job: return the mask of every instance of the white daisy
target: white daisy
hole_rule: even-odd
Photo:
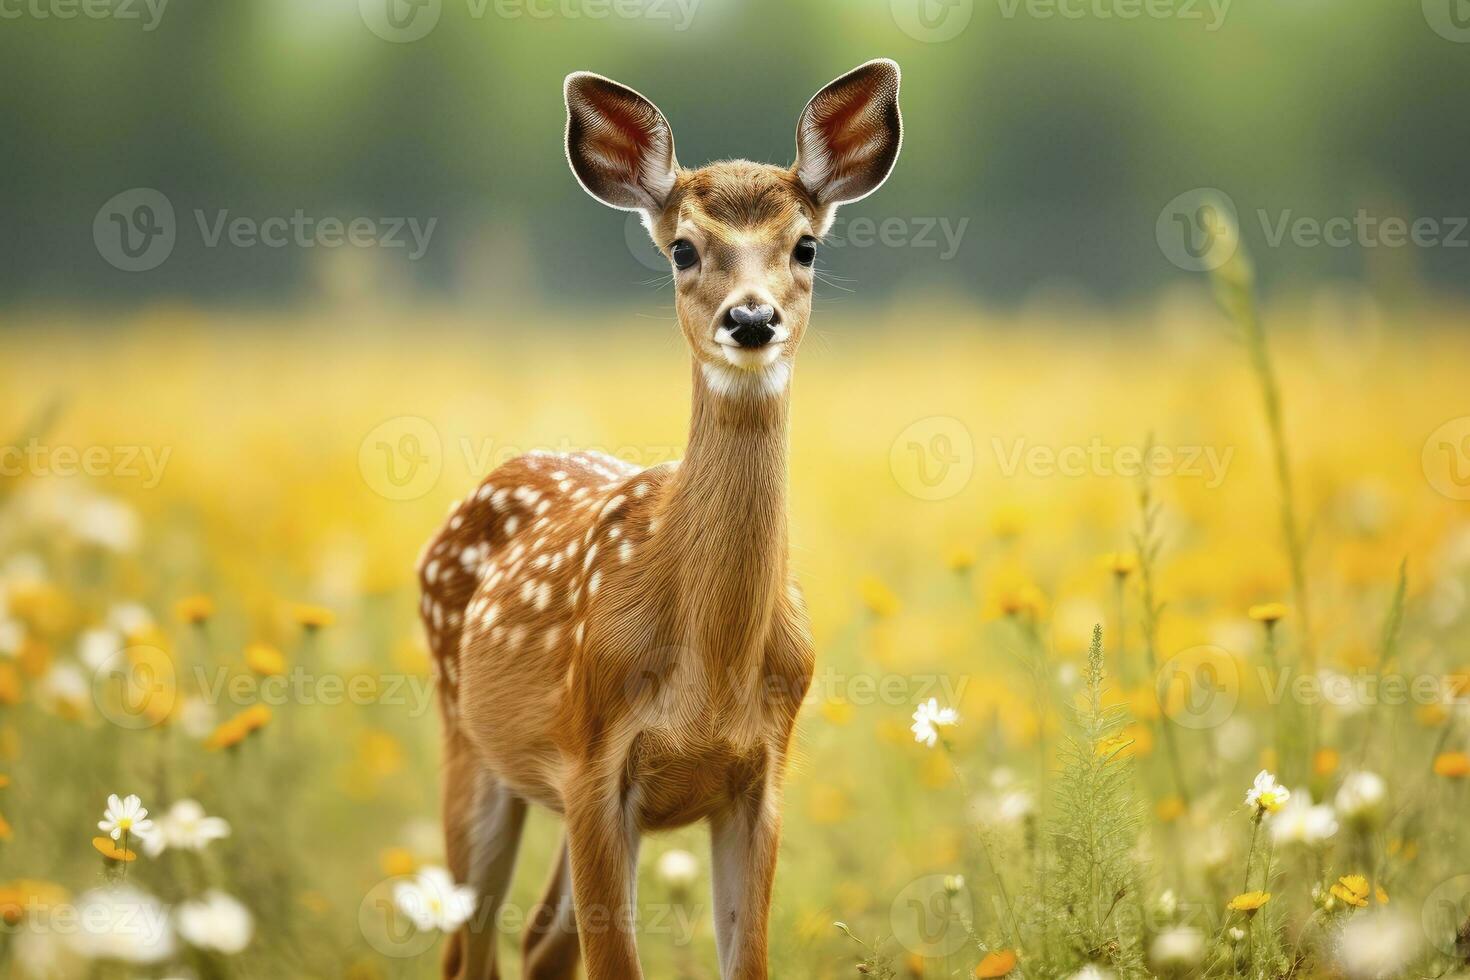
[[[921,703],[913,714],[913,722],[911,728],[916,741],[933,748],[938,739],[938,728],[956,725],[959,720],[957,712],[951,707],[939,708],[936,698],[930,698],[927,702]]]
[[[1197,929],[1186,926],[1176,926],[1164,930],[1155,937],[1150,947],[1149,956],[1151,964],[1157,969],[1167,970],[1193,966],[1202,960],[1205,947],[1205,936]]]
[[[79,638],[77,653],[78,659],[94,673],[104,667],[115,654],[125,647],[121,633],[111,628],[93,628],[83,632]]]
[[[9,619],[0,614],[0,655],[7,657],[14,657],[18,654],[26,639],[26,631],[24,626],[19,620]]]
[[[1337,810],[1343,818],[1356,823],[1371,823],[1378,815],[1386,796],[1387,787],[1383,779],[1376,774],[1368,771],[1359,771],[1346,776],[1338,791],[1335,800]]]
[[[217,890],[210,890],[199,900],[184,903],[177,907],[174,914],[176,927],[180,936],[193,947],[229,954],[239,953],[248,946],[253,936],[254,924],[250,911],[237,900]]]
[[[1277,845],[1298,844],[1314,847],[1322,845],[1338,831],[1338,823],[1333,808],[1326,804],[1314,804],[1309,789],[1299,788],[1291,793],[1289,801],[1273,818],[1270,825],[1273,839]]]
[[[421,930],[437,929],[446,932],[454,931],[472,915],[476,899],[474,889],[468,886],[456,885],[448,872],[440,867],[426,867],[409,881],[398,883],[393,894],[395,905]]]
[[[1344,975],[1355,980],[1375,980],[1403,975],[1403,970],[1419,950],[1421,939],[1417,924],[1388,911],[1374,911],[1350,919],[1339,935],[1335,954],[1338,965]]]
[[[656,866],[657,875],[669,888],[684,889],[690,887],[697,878],[699,867],[698,861],[692,853],[678,849],[670,849],[661,855]]]
[[[1246,805],[1253,808],[1259,813],[1275,813],[1283,808],[1291,796],[1290,791],[1278,783],[1274,775],[1263,769],[1256,776],[1252,787],[1245,796]]]
[[[145,841],[155,830],[155,823],[147,818],[148,810],[142,807],[140,798],[136,795],[129,795],[121,800],[115,793],[109,796],[103,820],[99,821],[98,827],[115,841],[120,840],[125,833]]]
[[[231,832],[230,824],[221,817],[207,816],[201,804],[191,798],[176,801],[168,811],[159,818],[155,832],[144,837],[144,849],[150,856],[155,857],[168,848],[183,850],[202,851],[213,841],[228,837]]]
[[[79,896],[75,904],[75,931],[68,933],[67,938],[73,950],[87,958],[113,960],[136,964],[156,963],[171,958],[175,953],[176,942],[167,907],[152,896],[131,886],[122,885],[94,889]]]

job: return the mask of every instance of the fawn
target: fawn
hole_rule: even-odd
[[[654,105],[632,89],[588,72],[567,76],[566,154],[585,191],[614,209],[637,210],[673,268],[678,319],[692,355],[693,406],[686,459],[641,470],[606,455],[529,453],[502,465],[457,507],[421,557],[422,611],[440,687],[444,758],[442,806],[450,871],[477,891],[477,913],[445,944],[445,976],[496,977],[496,913],[507,891],[528,803],[565,815],[564,841],[549,883],[523,934],[525,977],[574,977],[580,952],[591,980],[641,978],[635,939],[636,860],[641,833],[708,820],[711,832],[714,923],[722,978],[766,978],[768,916],[778,847],[780,786],[798,709],[812,680],[813,654],[801,594],[788,573],[786,509],[787,429],[793,360],[810,316],[815,251],[839,206],[879,188],[895,164],[901,141],[898,65],[875,59],[842,76],[818,92],[799,117],[796,162],[790,169],[735,159],[691,170],[678,167],[669,123]]]

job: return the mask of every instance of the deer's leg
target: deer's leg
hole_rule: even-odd
[[[779,840],[780,820],[774,801],[775,787],[770,781],[755,798],[740,797],[711,818],[712,882],[715,926],[722,980],[767,980],[767,931]]]
[[[472,748],[455,732],[447,737],[443,777],[443,809],[448,867],[456,882],[474,887],[478,899],[473,916],[446,942],[442,964],[444,977],[454,980],[498,980],[500,975],[496,965],[496,916],[508,890],[526,814],[526,803],[510,792],[478,760]]]
[[[609,786],[585,780],[566,795],[567,847],[569,853],[577,926],[589,980],[640,980],[643,976],[638,959],[635,938],[636,864],[639,836],[631,814],[617,790],[616,784]]]
[[[527,980],[572,980],[576,975],[579,952],[568,847],[564,839],[545,892],[529,919],[523,941],[523,977]]]

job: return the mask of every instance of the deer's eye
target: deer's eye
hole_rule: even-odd
[[[675,241],[671,248],[672,261],[677,269],[684,270],[694,266],[699,260],[698,252],[688,240],[681,239]]]
[[[793,250],[793,259],[800,265],[809,267],[813,265],[816,255],[816,240],[810,236],[803,236]]]

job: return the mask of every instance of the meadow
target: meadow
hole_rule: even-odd
[[[819,312],[795,378],[791,470],[793,557],[813,615],[819,665],[790,770],[772,935],[775,978],[1018,976],[1439,977],[1470,969],[1470,844],[1465,833],[1470,768],[1470,495],[1464,309],[1378,306],[1354,292],[1326,292],[1266,309],[1257,343],[1200,288],[1122,314],[1043,304],[1003,313],[905,295],[858,327],[841,303]],[[647,465],[679,455],[687,424],[688,364],[672,322],[628,312],[617,327],[579,332],[573,317],[519,311],[517,334],[468,314],[387,306],[264,315],[157,306],[100,326],[82,315],[20,315],[0,334],[0,430],[9,441],[0,488],[0,949],[12,977],[436,977],[440,931],[404,908],[444,862],[438,828],[438,721],[416,606],[414,559],[445,513],[492,465],[526,449],[596,447]],[[697,828],[648,840],[642,854],[640,946],[650,977],[716,977],[704,836]],[[534,814],[504,924],[512,976],[519,924],[538,896],[557,836],[554,820]],[[1261,391],[1265,370],[1280,388],[1279,441]]]

